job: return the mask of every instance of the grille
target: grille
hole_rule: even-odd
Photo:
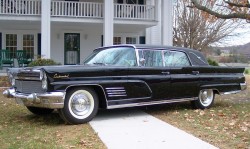
[[[27,93],[44,93],[43,89],[42,88],[42,82],[40,81],[25,81],[27,80],[23,81],[17,80],[15,82],[16,89],[18,92]]]

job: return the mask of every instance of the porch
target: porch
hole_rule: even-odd
[[[65,19],[69,18],[86,19],[96,19],[102,21],[104,16],[104,4],[103,0],[101,0],[98,2],[80,2],[64,1],[60,1],[52,0],[51,3],[50,13],[51,19],[56,18],[61,18]],[[41,0],[0,0],[0,19],[3,19],[7,17],[15,17],[16,19],[24,17],[32,19],[32,17],[36,17],[40,18],[42,11],[42,4]],[[153,5],[127,4],[122,4],[114,3],[114,9],[113,18],[116,20],[128,20],[133,21],[137,20],[144,21],[157,21],[157,6]]]
[[[89,55],[93,49],[102,46],[117,44],[155,44],[172,45],[172,1],[160,0],[80,0],[76,1],[50,0],[0,0],[0,48],[5,49],[10,49],[14,52],[18,50],[24,50],[28,49],[35,59],[39,56],[52,59],[63,64],[77,64]],[[67,41],[65,37],[69,37],[72,43],[75,41],[81,43],[76,46],[66,46]],[[80,58],[73,58],[72,63],[67,60],[80,55]],[[138,2],[134,4],[128,3],[129,1]],[[28,46],[25,42],[31,43]]]

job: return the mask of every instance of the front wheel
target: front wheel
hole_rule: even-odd
[[[93,119],[96,114],[97,114],[99,102],[98,101],[98,97],[94,90],[93,90],[89,88],[76,88],[74,89],[69,91],[66,95],[64,104],[64,108],[58,110],[59,113],[62,119],[64,119],[67,123],[72,124],[80,124],[88,122]]]
[[[51,114],[54,110],[55,109],[41,108],[37,107],[33,107],[27,106],[27,109],[34,114],[39,115],[46,115]]]
[[[200,92],[197,100],[192,101],[192,104],[194,108],[206,109],[211,107],[213,104],[215,95],[213,90],[211,89],[203,89],[205,90],[201,90]]]

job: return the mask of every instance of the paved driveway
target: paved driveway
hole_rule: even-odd
[[[109,149],[214,149],[217,148],[187,133],[160,120],[142,111],[133,109],[122,109],[118,110],[100,111],[95,119],[89,123],[104,143]]]

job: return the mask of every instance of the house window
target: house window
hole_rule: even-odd
[[[121,44],[121,37],[114,37],[113,40],[113,44],[116,45]]]
[[[34,56],[34,35],[30,34],[24,34],[23,37],[23,50],[26,51],[27,57],[28,58],[33,58]]]
[[[15,54],[17,49],[17,34],[6,34],[6,49],[9,50],[10,50],[10,54],[11,58],[15,58]]]
[[[126,37],[126,44],[136,44],[137,43],[136,38],[137,37]]]
[[[145,4],[145,0],[117,0],[117,3],[122,4],[137,4],[144,5]]]

